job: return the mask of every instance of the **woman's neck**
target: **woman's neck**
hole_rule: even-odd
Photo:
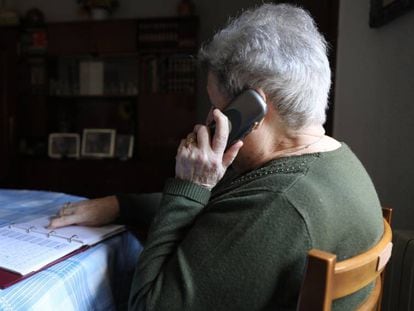
[[[297,131],[287,130],[273,136],[273,141],[271,146],[272,150],[270,152],[274,158],[279,157],[287,156],[288,155],[308,153],[312,150],[318,149],[318,147],[325,137],[325,129],[320,125],[315,126],[310,126]]]
[[[310,126],[297,131],[284,131],[282,130],[278,132],[269,130],[267,133],[261,132],[258,140],[255,134],[246,137],[245,143],[235,161],[233,166],[237,171],[242,172],[248,171],[257,168],[274,159],[311,153],[330,151],[338,148],[342,145],[332,138],[325,135],[325,129],[321,126]]]

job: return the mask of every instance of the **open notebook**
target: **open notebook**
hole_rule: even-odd
[[[0,288],[4,288],[16,282],[25,277],[29,276],[46,267],[48,267],[107,238],[125,230],[125,227],[121,225],[109,225],[100,227],[70,226],[51,230],[46,228],[49,223],[49,217],[41,217],[25,223],[20,223],[12,224],[0,228]]]

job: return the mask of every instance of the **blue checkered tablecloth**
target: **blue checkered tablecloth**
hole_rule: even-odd
[[[134,268],[142,247],[136,238],[130,232],[125,232],[96,245],[79,254],[73,256],[10,287],[0,291],[0,310],[8,311],[49,310],[75,311],[88,310],[122,310],[126,309],[129,291]],[[42,216],[54,215],[62,204],[68,201],[74,202],[83,199],[79,197],[58,193],[39,191],[13,190],[0,190],[0,227],[16,221],[23,222]]]

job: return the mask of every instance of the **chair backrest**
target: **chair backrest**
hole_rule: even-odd
[[[307,265],[297,307],[298,311],[310,310],[315,311],[324,311],[331,310],[333,300],[349,295],[376,281],[374,289],[358,310],[379,310],[380,301],[382,294],[382,279],[381,275],[391,255],[392,245],[392,232],[389,224],[387,220],[391,220],[391,209],[383,209],[384,219],[384,233],[381,239],[377,244],[367,251],[351,258],[338,262],[336,260],[336,255],[316,249],[313,249],[308,252]]]

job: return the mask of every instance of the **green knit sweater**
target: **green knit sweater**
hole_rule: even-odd
[[[306,254],[309,249],[316,248],[335,253],[342,260],[366,250],[379,240],[383,231],[380,203],[371,181],[364,168],[345,144],[335,151],[283,158],[271,161],[264,166],[241,176],[234,176],[230,171],[211,193],[205,189],[192,183],[176,179],[168,180],[162,195],[119,196],[122,220],[131,223],[152,223],[146,243],[137,265],[129,301],[130,310],[206,310],[211,311],[228,310],[295,310],[304,269]],[[369,288],[355,295],[335,301],[334,310],[352,310],[367,294]]]

